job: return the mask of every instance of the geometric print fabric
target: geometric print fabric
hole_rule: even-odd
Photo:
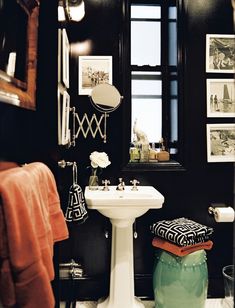
[[[150,227],[150,229],[153,234],[165,239],[176,244],[176,245],[183,246],[193,245],[197,243],[201,243],[209,240],[210,236],[213,232],[213,228],[203,225],[183,217],[172,220],[164,220],[154,223]]]
[[[88,214],[85,206],[85,202],[83,193],[81,188],[78,184],[74,184],[70,187],[69,194],[68,204],[65,215],[65,220],[68,222],[75,222],[79,224],[84,223],[88,217]]]

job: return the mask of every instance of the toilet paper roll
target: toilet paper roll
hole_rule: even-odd
[[[216,207],[214,210],[214,215],[216,222],[233,222],[235,217],[235,213],[233,208],[231,207]]]

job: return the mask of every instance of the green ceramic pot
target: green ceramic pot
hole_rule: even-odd
[[[206,253],[204,250],[200,250],[183,257],[180,257],[162,250],[160,249],[156,249],[155,262],[153,272],[153,286],[155,302],[155,308],[204,308],[206,303],[208,284],[208,272],[206,260]]]

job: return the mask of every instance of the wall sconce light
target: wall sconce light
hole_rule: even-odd
[[[65,21],[65,20],[78,22],[82,20],[85,15],[85,5],[83,0],[61,0],[59,1],[58,10],[58,20],[61,21]]]

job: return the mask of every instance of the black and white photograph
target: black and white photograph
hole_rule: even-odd
[[[234,84],[234,80],[232,79],[207,79],[207,116],[210,117],[235,117],[235,100],[234,91],[235,89]]]
[[[207,124],[207,161],[210,162],[234,162],[235,160],[235,124]]]
[[[79,85],[78,89],[79,95],[90,95],[91,92],[94,87],[99,84],[103,84],[105,83],[112,84],[112,56],[79,56],[79,71],[78,69],[79,75]]]
[[[206,72],[227,73],[231,73],[235,72],[235,68],[234,64],[235,58],[235,35],[223,34],[207,34],[206,37]]]

